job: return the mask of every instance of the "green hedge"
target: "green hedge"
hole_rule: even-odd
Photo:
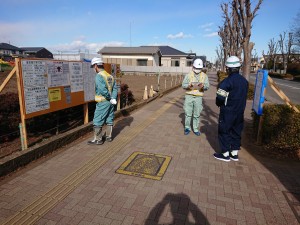
[[[266,104],[263,108],[263,121],[261,133],[262,135],[262,143],[264,148],[269,154],[279,156],[279,158],[287,158],[300,159],[300,113],[297,113],[292,109],[286,105],[280,105]],[[254,113],[252,113],[254,126],[257,134],[258,121],[259,117]],[[300,110],[300,104],[296,107]]]
[[[289,63],[287,67],[287,73],[292,74],[294,76],[300,75],[300,63]]]
[[[9,65],[3,64],[1,64],[1,68],[0,72],[4,71],[8,71],[13,69],[13,67]]]

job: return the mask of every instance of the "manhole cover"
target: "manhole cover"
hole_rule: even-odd
[[[147,153],[141,152],[134,152],[120,167],[115,173],[130,175],[157,180],[161,180],[171,160],[171,157],[158,154]]]

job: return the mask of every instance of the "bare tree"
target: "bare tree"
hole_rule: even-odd
[[[217,67],[219,67],[223,72],[224,70],[224,61],[223,50],[222,45],[218,45],[220,46],[216,48],[217,60],[218,64],[217,62]]]
[[[286,41],[286,32],[282,32],[284,33],[279,35],[279,39],[278,44],[279,42],[279,47],[282,57],[282,61],[284,73],[287,71],[287,66],[290,61],[290,57],[292,50],[293,34],[291,33],[290,32],[287,38],[288,38]]]
[[[293,43],[295,46],[297,48],[295,49],[300,51],[300,9],[296,16],[292,25],[292,27],[291,31],[293,34]]]
[[[264,55],[264,51],[263,54],[265,61],[267,70],[268,68],[269,70],[268,65],[269,67],[269,62],[273,62],[273,70],[275,70],[276,60],[277,62],[277,56],[279,44],[279,42],[275,41],[273,37],[268,43],[268,50],[267,55]]]
[[[241,31],[238,20],[238,16],[235,11],[233,6],[234,2],[231,2],[231,11],[229,15],[229,13],[228,4],[226,3],[221,4],[221,8],[223,12],[224,24],[224,28],[227,32],[226,31],[225,37],[227,40],[227,50],[228,56],[234,55],[240,57],[241,57],[242,51],[242,46],[241,44],[242,40],[242,36]]]
[[[233,0],[232,4],[236,13],[238,20],[239,25],[241,30],[242,38],[243,53],[244,59],[242,71],[244,77],[248,80],[249,80],[251,63],[251,52],[254,46],[254,43],[250,42],[252,23],[253,20],[256,15],[258,10],[262,4],[263,0],[259,0],[253,11],[251,11],[251,1],[249,0]]]

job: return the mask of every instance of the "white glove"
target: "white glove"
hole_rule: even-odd
[[[116,99],[111,99],[110,102],[112,105],[116,105],[117,103]]]

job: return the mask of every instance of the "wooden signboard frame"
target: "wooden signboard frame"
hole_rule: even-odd
[[[1,91],[14,73],[16,73],[17,79],[18,91],[20,108],[21,120],[20,126],[22,147],[23,150],[28,148],[27,134],[26,127],[26,119],[28,119],[42,115],[69,108],[76,106],[83,105],[84,111],[84,124],[87,124],[89,120],[88,114],[88,103],[95,101],[93,100],[85,101],[84,90],[80,91],[72,92],[71,89],[71,85],[61,86],[46,87],[49,103],[48,108],[32,112],[26,113],[26,106],[27,108],[25,97],[24,76],[24,68],[22,68],[22,60],[31,61],[29,60],[36,61],[49,62],[53,63],[57,62],[72,63],[72,62],[79,63],[84,63],[81,61],[51,60],[49,59],[31,58],[21,59],[17,58],[15,61],[15,66],[9,75],[9,76],[1,86]],[[109,64],[104,63],[104,69],[109,73],[115,76],[115,77],[120,75],[119,65],[115,65]],[[90,76],[91,71],[87,74],[82,74],[82,76]],[[90,78],[94,81],[95,72],[92,78]],[[46,73],[45,76],[49,76]]]

